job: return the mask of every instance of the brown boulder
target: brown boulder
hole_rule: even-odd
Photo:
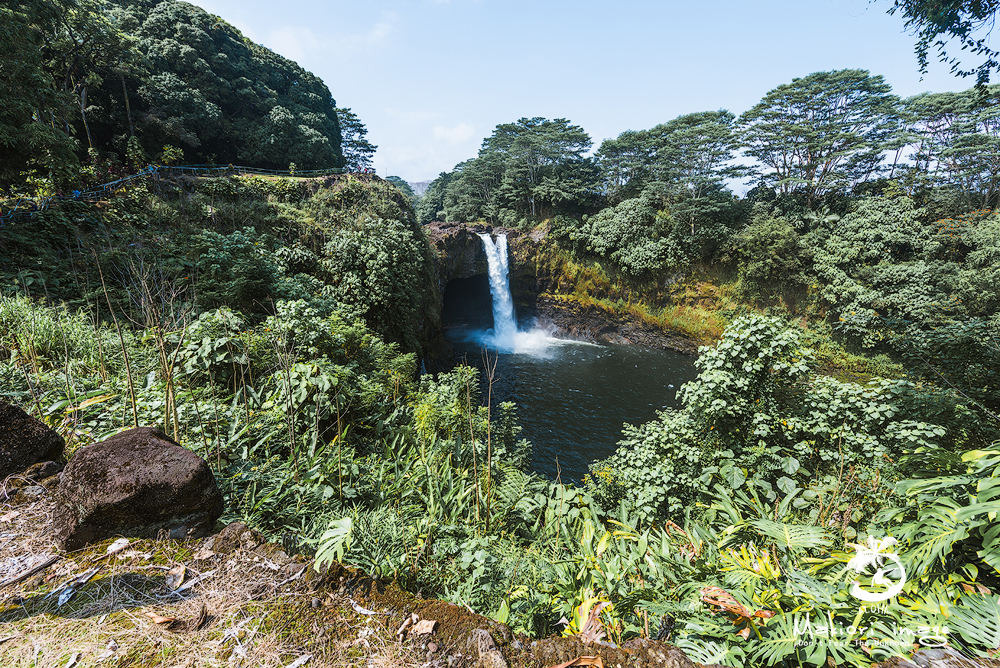
[[[62,455],[65,444],[64,439],[57,433],[35,418],[30,416],[19,407],[0,400],[0,480],[14,474],[20,473],[37,462],[57,459]]]
[[[116,535],[154,537],[162,529],[173,535],[189,535],[210,530],[223,511],[223,500],[208,464],[195,453],[184,448],[156,429],[144,427],[123,432],[104,441],[78,450],[63,471],[55,496],[56,505],[53,514],[53,528],[56,541],[61,549],[70,550],[78,549],[87,543]]]

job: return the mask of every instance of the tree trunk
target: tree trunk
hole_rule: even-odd
[[[85,109],[86,109],[87,87],[85,84],[82,88],[80,95],[80,105],[81,115],[85,129],[88,141],[88,146],[92,149],[93,147],[91,135],[89,129],[89,125],[87,121]]]
[[[120,75],[123,91],[124,98],[127,114],[129,125],[130,133],[130,137],[134,137],[134,130],[129,101],[128,94],[124,78],[124,76],[121,72]]]

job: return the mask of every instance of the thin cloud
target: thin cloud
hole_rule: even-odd
[[[362,32],[345,34],[325,33],[320,34],[307,27],[301,26],[283,26],[269,33],[266,45],[274,51],[292,60],[300,62],[317,58],[344,55],[379,46],[388,42],[395,32],[399,16],[393,12],[382,12],[381,18],[368,29]]]
[[[452,145],[462,144],[475,138],[475,131],[474,127],[466,123],[461,123],[453,127],[435,126],[433,130],[434,139]]]

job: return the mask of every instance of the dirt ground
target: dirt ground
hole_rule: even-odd
[[[648,641],[624,648],[588,645],[570,637],[537,641],[513,635],[508,627],[449,603],[419,598],[339,564],[320,573],[302,556],[291,556],[237,522],[204,539],[107,539],[76,552],[60,553],[54,546],[49,529],[53,505],[47,489],[36,487],[0,495],[0,664],[7,668],[160,666],[182,668],[206,666],[305,667],[336,666],[456,668],[543,668],[579,659],[575,665],[693,667],[680,650]]]

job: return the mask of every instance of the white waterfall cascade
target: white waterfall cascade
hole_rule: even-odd
[[[513,300],[509,285],[509,270],[506,234],[498,234],[495,244],[490,234],[479,233],[487,256],[494,323],[493,330],[478,338],[480,343],[504,352],[543,355],[551,343],[561,341],[550,336],[550,331],[535,328],[530,331],[519,331],[515,320]]]
[[[510,340],[517,331],[512,296],[509,286],[509,270],[506,234],[498,234],[495,244],[489,234],[479,233],[487,256],[494,323],[494,336],[496,340]]]

